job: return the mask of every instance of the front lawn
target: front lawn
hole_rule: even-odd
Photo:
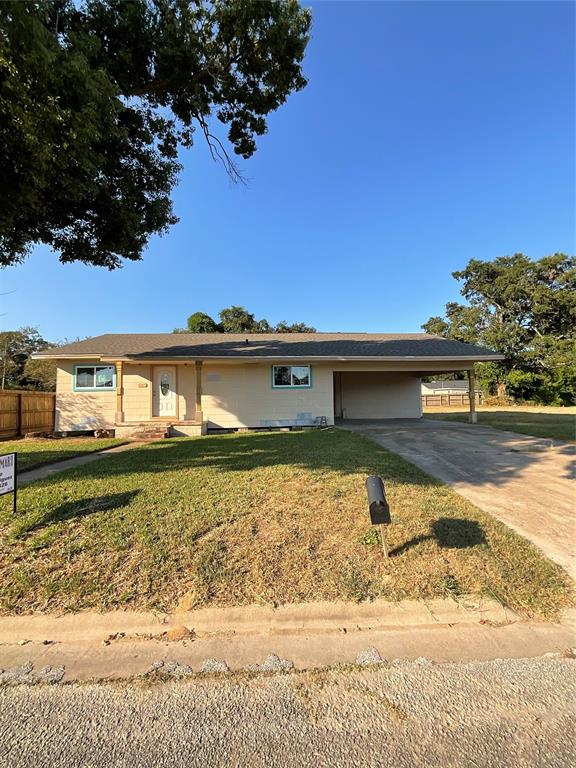
[[[429,598],[475,593],[487,594],[528,615],[551,617],[571,600],[571,585],[564,572],[513,532],[407,462],[361,436],[346,431],[326,430],[306,432],[244,434],[161,441],[99,460],[29,485],[19,493],[19,512],[15,520],[8,499],[0,499],[0,611],[5,612],[108,610],[122,607],[168,610],[205,606],[253,603],[274,604],[300,601]],[[394,520],[387,534],[392,557],[384,561],[378,537],[369,524],[364,481],[372,472],[384,478]]]
[[[23,439],[0,442],[0,454],[17,451],[18,471],[23,471],[76,456],[94,452],[125,443],[125,440],[117,439],[72,437],[74,438],[36,439]]]
[[[478,424],[534,436],[569,441],[574,441],[576,436],[576,409],[570,408],[543,409],[539,411],[535,408],[494,408],[478,410]],[[455,410],[443,410],[439,408],[426,410],[424,414],[425,418],[462,421],[468,422],[468,411],[462,412]]]

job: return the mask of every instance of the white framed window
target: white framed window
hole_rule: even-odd
[[[78,365],[74,367],[74,391],[90,391],[111,390],[116,388],[116,371],[115,366],[97,365]]]
[[[311,368],[309,365],[288,366],[286,365],[274,365],[272,368],[272,384],[273,388],[308,388],[312,387]]]

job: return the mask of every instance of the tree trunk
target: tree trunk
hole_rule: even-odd
[[[504,404],[507,399],[507,391],[505,382],[498,382],[497,385],[496,392],[498,400]]]

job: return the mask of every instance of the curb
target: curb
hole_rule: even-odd
[[[285,606],[276,610],[259,606],[211,609],[160,616],[143,613],[82,614],[57,617],[36,616],[0,618],[0,684],[11,685],[96,680],[102,681],[140,678],[165,680],[200,674],[218,675],[234,672],[265,674],[354,665],[360,666],[418,661],[422,663],[456,662],[505,658],[528,658],[550,654],[563,655],[576,645],[574,613],[569,611],[564,624],[526,623],[493,601],[469,600],[464,606],[448,599],[425,604],[414,601],[393,604],[382,601],[361,605],[322,603]]]
[[[475,624],[479,622],[501,625],[519,621],[518,615],[494,600],[472,596],[464,596],[457,601],[451,598],[426,601],[407,600],[396,602],[377,600],[369,603],[321,602],[282,605],[276,608],[260,605],[208,608],[164,614],[144,612],[115,611],[103,614],[87,612],[57,616],[42,614],[0,617],[0,644],[20,643],[24,641],[69,643],[74,642],[103,642],[113,635],[136,639],[159,639],[171,630],[186,628],[196,637],[286,634],[314,634],[394,628],[408,628],[445,625]]]

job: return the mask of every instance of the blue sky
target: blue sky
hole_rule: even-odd
[[[180,221],[167,236],[153,239],[142,260],[114,272],[81,265],[62,265],[46,248],[37,248],[25,264],[0,272],[0,290],[16,292],[2,297],[2,329],[34,324],[50,340],[112,332],[163,332],[185,324],[186,316],[199,309],[215,316],[222,307],[237,303],[269,321],[304,321],[324,331],[416,332],[429,316],[441,313],[445,302],[458,298],[458,286],[450,274],[472,258],[489,259],[521,250],[534,259],[555,251],[574,251],[574,5],[569,2],[463,2],[324,2],[313,4],[314,26],[304,66],[310,85],[272,116],[255,157],[240,164],[250,183],[246,188],[231,185],[222,168],[213,163],[199,137],[196,148],[183,155],[184,169],[174,200]]]

